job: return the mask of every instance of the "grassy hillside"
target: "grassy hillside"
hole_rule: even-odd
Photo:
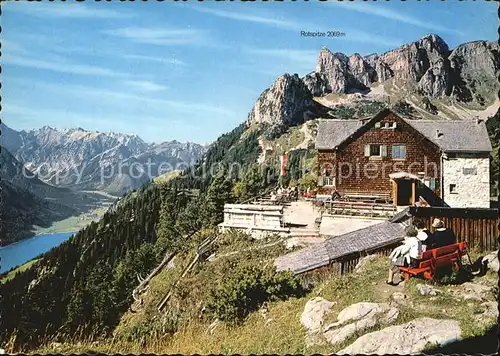
[[[257,352],[335,352],[333,347],[307,350],[303,339],[305,332],[297,321],[308,299],[317,294],[336,301],[338,309],[356,301],[383,301],[390,297],[380,290],[387,269],[382,260],[365,276],[328,277],[328,281],[318,284],[311,290],[302,288],[290,275],[274,273],[271,267],[273,257],[285,252],[274,236],[267,241],[252,242],[243,236],[219,235],[214,228],[221,220],[224,203],[244,201],[279,183],[278,149],[272,153],[264,166],[256,163],[262,153],[260,140],[263,130],[243,124],[216,140],[199,163],[164,182],[150,182],[135,192],[129,193],[109,210],[98,223],[92,223],[71,239],[41,257],[38,262],[2,285],[4,299],[0,307],[3,323],[0,333],[0,344],[10,351],[55,350],[79,351],[96,350],[112,352],[122,349],[157,352]],[[274,139],[267,140],[267,144],[289,150],[288,178],[298,183],[315,182],[315,151],[300,147],[306,136],[302,128],[297,127]],[[193,256],[195,247],[208,236],[219,237],[214,251],[220,258],[212,262],[203,261],[196,265],[192,273],[177,286],[166,313],[157,313],[156,306]],[[148,291],[142,295],[144,305],[137,305],[132,297],[138,275],[146,276],[168,253],[178,254],[173,267],[165,270],[151,281]],[[470,327],[470,317],[477,305],[473,303],[463,314],[455,313],[469,335],[480,328]],[[268,305],[272,321],[266,326],[266,320],[257,311],[265,301]],[[215,318],[223,320],[212,335],[204,333]],[[415,315],[406,310],[401,315],[401,322]],[[438,310],[418,311],[423,315],[435,315]],[[239,165],[240,170],[231,170],[235,163]],[[314,121],[309,130],[314,133]]]
[[[420,295],[415,286],[423,280],[412,279],[401,287],[386,286],[387,261],[385,257],[379,257],[368,262],[361,273],[338,276],[329,273],[315,276],[315,286],[307,291],[290,295],[284,300],[268,300],[265,308],[250,308],[250,313],[237,323],[221,321],[211,332],[211,325],[218,316],[204,308],[212,302],[214,293],[221,281],[234,279],[234,274],[244,266],[256,267],[280,253],[278,246],[244,253],[237,258],[233,256],[222,257],[214,262],[202,262],[179,286],[166,312],[160,315],[155,309],[156,304],[179,274],[186,261],[184,256],[175,261],[175,267],[165,270],[152,281],[149,290],[144,296],[144,306],[128,312],[123,316],[112,338],[101,340],[88,340],[77,345],[73,343],[49,343],[36,351],[41,352],[98,352],[113,353],[126,351],[134,353],[170,353],[193,354],[225,353],[256,354],[334,353],[353,342],[358,336],[353,336],[341,344],[308,346],[306,342],[306,330],[300,325],[300,317],[308,300],[318,296],[335,302],[332,312],[325,318],[325,323],[331,323],[342,309],[357,302],[391,302],[394,291],[407,295],[406,302],[399,306],[400,311],[396,324],[401,324],[423,316],[441,319],[454,319],[460,322],[463,338],[478,337],[495,325],[495,318],[488,318],[482,323],[475,319],[483,311],[478,300],[457,302],[449,291],[460,290],[460,285],[453,285],[453,279],[442,278],[443,284],[436,287],[440,292],[434,297]],[[240,236],[232,235],[217,246],[216,255],[228,250],[235,251],[266,244],[264,242],[247,242]],[[473,281],[490,286],[496,285],[497,276],[492,273]],[[386,324],[380,324],[361,333],[365,333],[383,328]],[[485,296],[486,300],[495,301],[495,296],[493,292]],[[239,297],[244,300],[245,292]],[[249,279],[241,277],[241,281]]]
[[[69,240],[45,254],[37,264],[3,284],[4,300],[0,307],[4,321],[0,333],[0,344],[5,344],[10,339],[15,349],[28,350],[53,337],[65,339],[107,335],[112,332],[122,315],[132,302],[131,292],[136,286],[137,274],[145,275],[158,263],[166,252],[183,252],[194,243],[199,243],[203,237],[202,233],[192,234],[203,229],[210,229],[222,220],[223,203],[242,199],[262,189],[269,184],[262,172],[255,171],[252,162],[256,162],[260,150],[257,139],[258,132],[246,132],[244,124],[229,133],[224,135],[210,148],[203,161],[194,167],[194,175],[189,171],[165,184],[148,183],[142,188],[127,195],[107,211],[98,223],[92,223]],[[232,190],[239,179],[244,183],[246,193],[236,198]],[[230,162],[239,162],[243,170],[234,174],[226,174]],[[203,170],[215,164],[220,164],[220,170]],[[195,189],[199,194],[192,194]]]

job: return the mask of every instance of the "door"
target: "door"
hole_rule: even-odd
[[[408,206],[413,204],[413,182],[410,180],[398,180],[397,185],[398,185],[397,190],[397,206]]]

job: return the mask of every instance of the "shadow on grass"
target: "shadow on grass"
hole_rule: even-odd
[[[427,355],[443,354],[447,355],[456,354],[485,354],[483,355],[497,354],[498,346],[498,330],[496,325],[488,329],[484,335],[476,337],[469,338],[449,344],[445,346],[435,348],[424,352]]]

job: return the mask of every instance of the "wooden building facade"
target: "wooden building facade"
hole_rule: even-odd
[[[446,206],[445,200],[450,200],[454,206],[472,206],[489,207],[489,165],[483,160],[492,150],[484,123],[467,120],[460,121],[424,120],[402,118],[386,108],[372,118],[360,120],[325,120],[319,123],[316,145],[318,152],[319,178],[318,194],[330,195],[336,192],[341,195],[355,194],[390,195],[395,206],[413,206],[420,196],[432,206]],[[447,179],[443,178],[443,167],[446,167]],[[475,181],[473,189],[465,182]],[[466,154],[467,159],[456,160]]]

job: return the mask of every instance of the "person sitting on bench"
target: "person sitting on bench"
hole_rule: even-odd
[[[451,229],[445,228],[442,220],[435,218],[432,225],[436,230],[429,236],[426,242],[427,247],[426,248],[427,250],[441,247],[456,243],[456,237],[454,233]]]
[[[406,236],[404,240],[402,245],[394,249],[389,256],[390,260],[390,265],[387,284],[394,286],[398,284],[393,282],[394,274],[398,272],[400,266],[410,266],[412,267],[416,265],[417,260],[420,256],[422,251],[422,243],[417,237],[418,231],[412,226],[408,226],[406,229]]]
[[[419,218],[415,218],[413,222],[413,225],[416,229],[418,233],[417,234],[417,239],[421,241],[422,245],[422,252],[425,252],[427,247],[428,239],[431,233],[430,233],[426,227],[424,222],[420,219]]]

